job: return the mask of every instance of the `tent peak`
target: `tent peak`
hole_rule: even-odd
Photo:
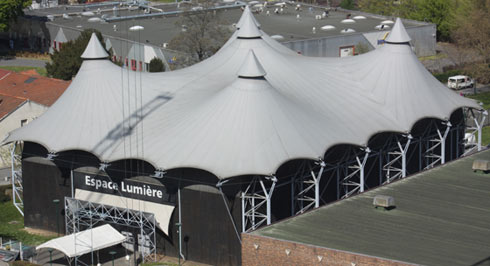
[[[241,78],[258,78],[263,77],[267,74],[256,57],[254,52],[252,51],[254,50],[249,50],[249,51],[237,74]]]
[[[387,44],[388,43],[393,43],[395,44],[406,43],[410,42],[411,39],[408,34],[400,18],[397,18],[395,23],[389,35],[386,39]]]
[[[241,28],[245,20],[251,18],[256,26],[259,28],[261,27],[260,23],[256,20],[251,11],[248,5],[246,5],[241,17],[240,18],[236,25],[236,28],[239,29]]]
[[[85,50],[81,56],[82,59],[104,59],[110,56],[102,46],[95,33],[93,32],[91,36],[90,40]]]
[[[262,34],[259,29],[259,27],[253,16],[253,14],[249,11],[244,11],[244,13],[241,18],[237,25],[238,30],[238,34],[237,37],[243,39],[253,39],[260,38]]]

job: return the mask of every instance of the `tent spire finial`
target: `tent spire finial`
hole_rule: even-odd
[[[267,74],[256,57],[253,51],[254,50],[249,50],[249,51],[237,74],[238,74],[239,77],[244,78],[258,78],[263,77]]]
[[[236,28],[239,29],[241,28],[245,20],[251,18],[255,25],[259,28],[261,27],[260,23],[256,20],[251,11],[248,5],[246,5],[242,15],[236,25]]]
[[[81,56],[82,59],[104,59],[108,57],[109,57],[109,55],[104,48],[103,48],[96,35],[94,31],[91,36],[90,40],[85,50]]]
[[[389,35],[386,39],[385,41],[388,43],[392,43],[397,44],[406,43],[410,42],[411,39],[408,34],[400,18],[397,18],[392,30],[391,31]]]

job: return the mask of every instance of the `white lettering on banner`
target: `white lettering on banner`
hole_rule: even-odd
[[[141,186],[131,185],[125,184],[122,180],[121,185],[123,193],[124,192],[130,193],[147,196],[153,197],[157,197],[161,199],[163,197],[163,193],[161,190],[157,189],[153,189],[150,187],[145,185]]]
[[[145,185],[140,186],[136,185],[125,184],[123,180],[121,183],[121,191],[126,193],[130,193],[140,195],[152,197],[156,197],[160,199],[164,198],[162,190],[153,188],[149,186]],[[87,174],[85,177],[85,185],[93,187],[97,190],[100,188],[113,190],[118,191],[119,189],[118,184],[114,182],[97,179],[93,178]]]

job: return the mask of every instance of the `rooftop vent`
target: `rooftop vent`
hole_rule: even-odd
[[[376,209],[381,208],[382,208],[385,210],[390,210],[395,208],[395,200],[394,198],[390,196],[380,195],[376,195],[373,200],[373,205],[374,205]]]
[[[474,172],[475,172],[479,170],[485,172],[486,172],[490,171],[490,161],[488,160],[475,160],[473,163],[472,168]]]

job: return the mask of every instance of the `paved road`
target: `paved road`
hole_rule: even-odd
[[[0,58],[0,66],[20,66],[39,67],[45,67],[47,61],[35,59],[17,58]]]

